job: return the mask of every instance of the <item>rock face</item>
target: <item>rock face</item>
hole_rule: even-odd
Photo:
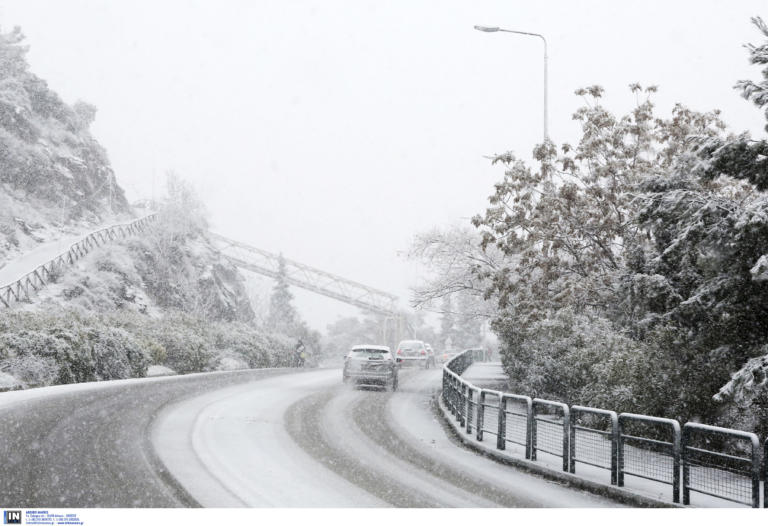
[[[22,45],[23,37],[18,28],[9,33],[0,33],[0,261],[24,245],[24,241],[39,241],[48,226],[65,227],[73,222],[98,223],[104,216],[128,213],[129,207],[123,191],[118,184],[104,149],[90,134],[89,127],[95,118],[96,108],[86,103],[78,102],[71,106],[65,103],[47,86],[46,82],[30,72],[25,56],[28,47]]]

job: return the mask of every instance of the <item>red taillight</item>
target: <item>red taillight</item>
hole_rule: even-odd
[[[400,349],[398,349],[397,354],[400,355],[402,354],[402,350]]]
[[[427,354],[425,350],[422,350],[421,353],[421,355],[425,355]]]

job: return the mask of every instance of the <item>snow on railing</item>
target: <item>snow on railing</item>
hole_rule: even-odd
[[[476,441],[483,442],[484,433],[496,434],[496,449],[504,451],[507,441],[523,446],[526,460],[536,461],[536,448],[562,458],[562,470],[575,475],[575,463],[580,462],[610,472],[610,485],[624,486],[625,475],[672,486],[672,502],[679,503],[682,491],[684,504],[689,504],[692,491],[754,507],[760,507],[760,480],[768,481],[768,438],[764,443],[762,459],[757,435],[729,429],[689,423],[682,427],[676,420],[624,413],[617,416],[613,411],[550,402],[478,387],[461,376],[476,361],[485,360],[485,353],[475,349],[461,352],[443,366],[442,405],[470,435],[476,429]],[[541,423],[553,428],[547,438],[549,452],[541,447],[542,430],[535,427]],[[552,415],[537,413],[537,405],[550,406]],[[768,484],[764,484],[763,507],[768,507]],[[748,447],[738,447],[737,440],[748,443]],[[699,441],[694,443],[690,437],[695,433]],[[680,485],[681,469],[684,481]]]
[[[68,250],[32,270],[17,280],[7,285],[0,287],[0,307],[10,307],[13,302],[31,301],[30,294],[39,290],[56,277],[64,268],[73,264],[92,250],[105,244],[113,241],[142,233],[150,223],[156,220],[157,214],[153,213],[129,223],[110,226],[90,233],[80,240],[70,246]]]

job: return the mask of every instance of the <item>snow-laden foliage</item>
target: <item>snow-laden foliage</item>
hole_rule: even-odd
[[[425,267],[428,277],[413,288],[412,305],[417,308],[425,308],[438,312],[440,316],[440,331],[437,340],[431,340],[439,349],[457,350],[483,346],[483,325],[494,315],[495,303],[485,299],[487,287],[482,276],[503,267],[503,254],[494,247],[481,248],[481,238],[477,232],[465,227],[453,227],[445,229],[433,229],[417,235],[411,244],[407,256]]]
[[[764,379],[768,334],[768,142],[751,140],[748,135],[727,135],[718,112],[698,113],[677,104],[668,119],[654,116],[650,95],[654,90],[631,86],[639,101],[633,113],[618,119],[599,104],[602,89],[595,87],[576,92],[591,98],[574,116],[582,124],[582,137],[576,147],[547,143],[536,148],[537,169],[530,168],[509,153],[495,159],[506,166],[505,178],[497,184],[488,211],[472,220],[483,234],[483,245],[501,250],[507,258],[498,270],[487,268],[479,276],[488,288],[486,297],[498,299],[500,310],[492,325],[502,338],[502,359],[516,391],[615,409],[768,431],[768,388]],[[768,105],[766,80],[738,82],[742,95],[762,109]],[[748,47],[752,64],[768,65],[768,44]],[[767,26],[757,17],[754,23],[767,38]]]
[[[768,67],[763,69],[763,78],[760,82],[755,82],[751,80],[741,80],[736,84],[736,88],[741,90],[743,97],[752,102],[757,106],[765,109],[766,120],[768,123]],[[759,17],[753,17],[752,22],[767,39],[760,45],[747,44],[746,47],[749,52],[751,64],[757,65],[768,66],[768,25]],[[768,132],[768,124],[766,124],[766,129]]]
[[[472,219],[483,235],[483,245],[505,253],[505,262],[497,269],[483,268],[478,276],[487,286],[486,297],[498,299],[499,314],[492,323],[503,342],[502,358],[515,390],[580,403],[600,404],[605,407],[659,414],[660,409],[670,416],[689,416],[695,412],[690,403],[660,404],[667,394],[660,392],[674,375],[664,369],[674,363],[667,355],[656,353],[655,345],[666,345],[670,330],[639,305],[643,301],[669,307],[674,295],[667,281],[657,273],[629,272],[641,265],[654,246],[664,243],[640,217],[648,205],[649,180],[675,186],[674,173],[684,173],[699,162],[688,146],[688,136],[720,137],[724,127],[717,112],[697,113],[677,104],[670,118],[657,118],[651,98],[656,87],[629,86],[638,103],[631,113],[618,118],[601,105],[602,88],[592,87],[577,91],[587,102],[574,116],[583,129],[577,146],[545,144],[535,150],[538,169],[530,168],[510,154],[498,155],[494,161],[506,165],[505,178],[496,186],[486,213]]]
[[[40,312],[0,311],[0,370],[16,378],[24,387],[137,377],[145,377],[149,364],[161,365],[179,373],[199,372],[231,369],[290,366],[295,340],[267,334],[255,326],[240,322],[210,322],[191,315],[177,312],[157,318],[128,311],[94,315],[80,309],[51,309]]]
[[[763,436],[768,435],[768,346],[763,346],[762,355],[748,360],[741,369],[734,373],[730,381],[722,387],[714,397],[715,402],[723,404],[727,421],[743,429],[751,429]]]
[[[106,324],[103,320],[81,315],[71,311],[55,315],[40,315],[3,311],[0,317],[0,369],[16,378],[26,386],[34,386],[127,378],[144,376],[149,362],[148,357],[137,339],[126,330]]]

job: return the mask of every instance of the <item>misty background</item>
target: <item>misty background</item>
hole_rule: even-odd
[[[0,0],[0,25],[6,30],[19,24],[28,38],[30,67],[69,103],[83,99],[99,108],[92,133],[107,149],[116,173],[130,200],[160,196],[169,169],[191,181],[208,206],[213,231],[398,295],[405,306],[421,270],[401,256],[416,233],[436,225],[457,224],[482,211],[502,170],[483,156],[511,149],[525,160],[542,135],[542,46],[539,39],[502,34],[483,34],[471,29],[476,23],[544,34],[549,42],[549,129],[554,142],[576,141],[579,127],[569,117],[583,101],[572,93],[579,87],[598,83],[606,88],[605,105],[617,114],[629,110],[635,101],[627,86],[634,81],[661,87],[654,99],[660,114],[667,114],[676,101],[703,112],[718,107],[733,130],[764,137],[761,114],[732,90],[735,79],[755,77],[742,46],[752,36],[749,19],[765,7],[764,2],[549,2],[536,4],[505,1],[454,2],[282,1],[257,2],[145,1],[124,2]],[[337,318],[357,313],[353,307],[294,289],[300,314],[318,330]],[[268,280],[255,279],[266,290],[272,286]]]

